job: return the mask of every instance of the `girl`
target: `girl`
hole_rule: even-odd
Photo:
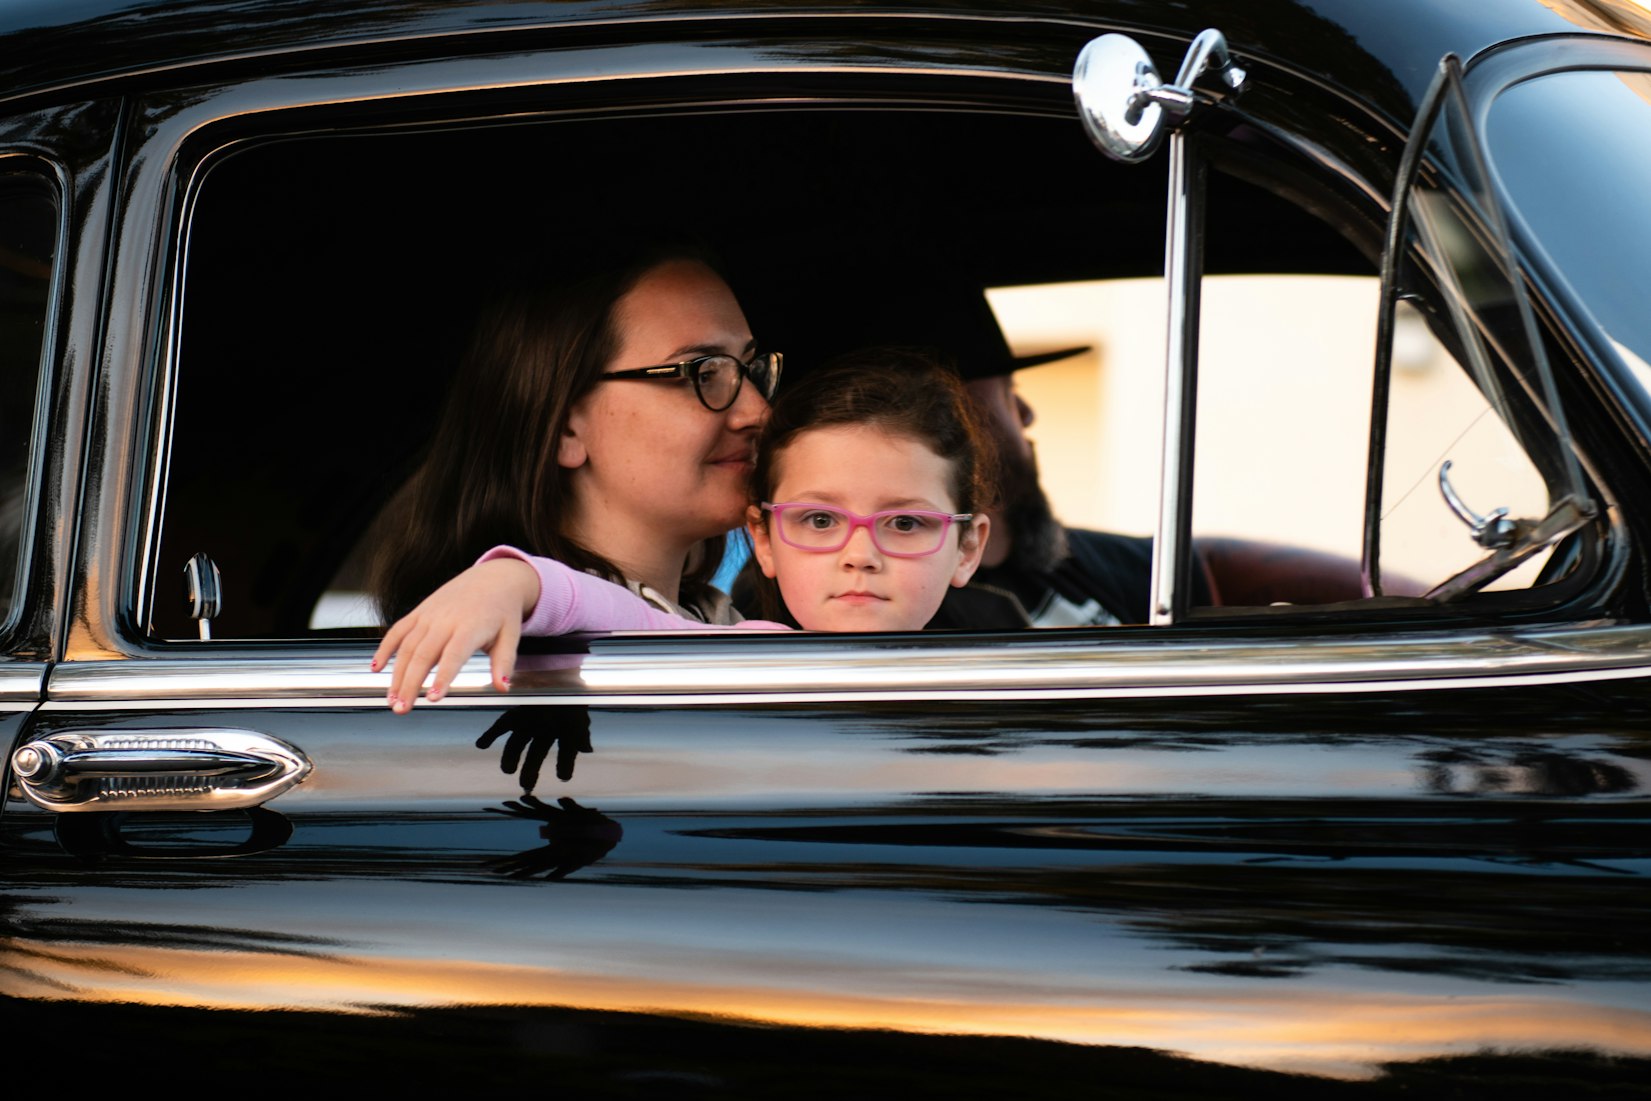
[[[901,631],[921,629],[935,614],[949,586],[963,586],[974,572],[989,533],[989,520],[979,513],[991,504],[987,480],[993,457],[968,395],[955,375],[921,355],[897,349],[880,349],[843,358],[785,393],[775,404],[758,450],[746,523],[758,567],[802,629],[830,631]],[[375,670],[400,650],[388,702],[398,713],[407,710],[431,667],[437,671],[427,696],[439,700],[466,658],[480,648],[490,652],[495,685],[507,687],[519,633],[556,634],[579,630],[702,629],[708,625],[659,612],[619,587],[553,561],[501,546],[440,590],[388,631],[372,662]],[[772,621],[747,621],[744,629],[786,629]]]

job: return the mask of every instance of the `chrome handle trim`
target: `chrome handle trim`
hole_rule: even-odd
[[[27,742],[13,753],[11,761],[17,784],[26,798],[40,808],[59,812],[100,811],[116,806],[123,810],[218,810],[248,808],[262,804],[303,781],[313,769],[307,757],[289,742],[252,731],[211,728],[152,731],[63,731]]]

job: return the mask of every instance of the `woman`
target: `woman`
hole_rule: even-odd
[[[707,584],[720,559],[722,534],[743,522],[755,443],[780,371],[778,355],[759,355],[743,313],[730,288],[702,254],[690,248],[657,246],[624,251],[621,258],[566,282],[508,294],[487,311],[479,324],[399,531],[379,555],[376,590],[384,620],[394,621],[496,544],[521,546],[623,584],[661,609],[720,624],[738,619],[725,597]]]

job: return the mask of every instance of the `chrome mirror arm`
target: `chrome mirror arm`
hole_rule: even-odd
[[[1193,85],[1206,73],[1214,73],[1233,94],[1241,91],[1247,76],[1245,71],[1233,63],[1223,34],[1213,27],[1199,33],[1192,43],[1174,82],[1173,91],[1184,94],[1190,102]]]
[[[1131,125],[1137,124],[1148,107],[1155,105],[1161,108],[1166,115],[1178,119],[1191,112],[1194,101],[1192,95],[1181,88],[1156,82],[1156,74],[1149,71],[1145,73],[1138,73],[1138,86],[1130,95],[1123,118]]]

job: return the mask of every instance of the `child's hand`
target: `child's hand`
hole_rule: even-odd
[[[466,660],[479,649],[490,653],[493,685],[507,691],[524,617],[531,612],[539,597],[539,580],[533,567],[517,559],[501,558],[477,564],[450,580],[389,629],[373,657],[371,668],[376,672],[399,653],[387,699],[392,710],[400,714],[409,711],[432,667],[436,672],[426,695],[432,702],[441,699]]]

